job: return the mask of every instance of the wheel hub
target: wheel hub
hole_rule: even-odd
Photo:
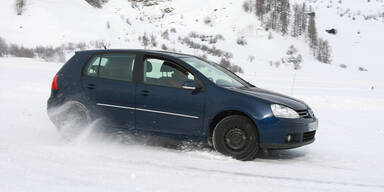
[[[243,148],[247,145],[248,140],[247,135],[242,129],[237,128],[233,128],[228,131],[225,136],[225,141],[228,147],[232,149],[233,150],[239,150]]]

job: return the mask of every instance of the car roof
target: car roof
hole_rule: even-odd
[[[127,52],[131,52],[147,54],[155,54],[161,56],[167,56],[180,58],[181,57],[197,57],[193,55],[191,55],[180,53],[172,52],[157,50],[138,49],[99,49],[97,50],[87,50],[77,51],[77,53],[83,53],[92,55],[95,54],[108,53]]]

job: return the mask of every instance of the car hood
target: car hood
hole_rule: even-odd
[[[245,88],[229,88],[232,90],[238,92],[256,97],[267,101],[271,103],[279,104],[287,106],[295,110],[305,110],[309,107],[302,101],[294,98],[278,93],[277,93],[267,90],[255,87],[251,87],[249,88],[243,87]]]

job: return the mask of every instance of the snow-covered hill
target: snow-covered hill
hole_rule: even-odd
[[[164,46],[169,50],[179,51],[199,55],[205,55],[209,58],[218,62],[223,56],[215,56],[199,49],[191,49],[183,40],[186,36],[192,41],[211,48],[216,48],[233,55],[230,61],[242,67],[247,71],[254,71],[258,65],[269,65],[269,61],[277,61],[284,57],[289,46],[294,45],[303,57],[303,67],[309,67],[320,64],[314,58],[311,51],[303,38],[298,39],[272,32],[272,39],[255,15],[247,13],[243,10],[243,1],[225,0],[218,2],[214,0],[185,1],[179,0],[139,1],[111,0],[100,9],[91,6],[84,0],[69,0],[63,1],[41,0],[27,0],[24,10],[22,15],[16,15],[14,1],[2,1],[0,11],[0,34],[7,42],[20,44],[30,48],[39,45],[49,45],[56,46],[70,42],[77,43],[81,42],[100,41],[106,42],[112,48],[141,48],[160,49]],[[380,34],[384,33],[384,15],[384,4],[382,0],[373,0],[369,2],[365,0],[347,1],[329,1],[315,0],[299,1],[293,0],[291,4],[295,2],[305,2],[315,10],[319,36],[330,41],[333,52],[333,65],[338,66],[342,64],[347,65],[347,70],[356,71],[359,66],[366,68],[371,71],[383,70],[384,66],[379,64],[381,57],[380,42],[384,42],[384,37]],[[153,37],[154,43],[147,46],[143,46],[143,38],[145,34],[149,40]],[[338,35],[330,35],[324,31],[331,28],[337,28]],[[219,35],[224,39],[218,39],[216,43],[209,43],[210,36],[214,37]],[[192,32],[198,35],[209,36],[202,39],[189,37]],[[244,38],[247,45],[240,45],[236,43],[239,38]]]

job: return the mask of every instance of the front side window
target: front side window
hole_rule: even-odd
[[[108,79],[115,80],[128,81],[132,81],[133,75],[133,70],[135,59],[135,54],[106,54],[104,55],[96,56],[91,59],[86,69],[86,75],[94,77],[98,77]]]
[[[219,86],[226,87],[248,87],[251,85],[239,77],[214,63],[210,63],[200,59],[193,57],[182,57],[184,58],[179,58],[181,59],[187,63],[192,66],[214,83]]]
[[[193,75],[189,72],[181,67],[172,62],[166,60],[151,58],[147,58],[144,62],[144,83],[153,85],[157,85],[161,86],[181,88],[183,83],[188,80],[193,80],[195,79]]]

